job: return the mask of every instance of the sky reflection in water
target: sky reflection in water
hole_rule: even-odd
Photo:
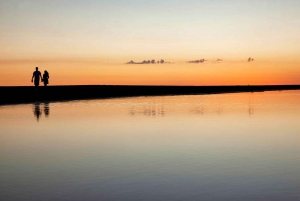
[[[188,96],[142,97],[115,99],[28,104],[0,107],[0,160],[0,200],[200,200],[300,200],[300,134],[300,91],[282,91],[280,92],[246,93]]]

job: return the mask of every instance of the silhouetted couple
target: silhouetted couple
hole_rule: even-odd
[[[44,87],[45,85],[46,87],[49,82],[48,80],[49,78],[49,74],[45,69],[43,76],[42,76],[40,71],[38,71],[38,67],[36,67],[36,71],[33,72],[33,74],[31,82],[33,82],[33,78],[34,80],[34,84],[36,87],[36,89],[39,85],[40,80],[44,83]]]

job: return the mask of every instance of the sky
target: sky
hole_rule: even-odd
[[[300,1],[296,0],[184,0],[147,0],[50,0],[46,1],[34,0],[0,0],[0,86],[22,86],[33,85],[30,81],[33,72],[37,65],[42,73],[46,69],[50,74],[49,85],[106,84],[176,85],[232,85],[255,84],[300,84]],[[154,59],[158,60],[163,59],[171,64],[124,64],[131,60],[138,62]],[[205,58],[205,63],[191,64],[186,62]],[[254,58],[254,62],[246,62],[249,57]]]

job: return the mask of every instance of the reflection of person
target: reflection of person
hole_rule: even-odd
[[[48,80],[49,78],[49,74],[45,69],[42,79],[43,83],[44,81],[44,86],[48,86],[46,85],[50,82]]]
[[[46,117],[48,117],[50,112],[50,110],[49,103],[47,102],[45,103],[44,104],[44,113]]]
[[[36,116],[37,120],[38,122],[39,120],[39,119],[42,113],[40,107],[40,103],[35,103],[34,106],[34,115]]]
[[[33,77],[34,79],[34,84],[36,87],[36,89],[39,85],[39,80],[41,79],[42,80],[41,74],[39,70],[38,72],[38,67],[36,67],[36,71],[33,72],[33,76],[32,77],[31,82],[33,82]]]

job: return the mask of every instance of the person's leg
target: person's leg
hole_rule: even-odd
[[[37,80],[35,80],[35,86],[37,92],[37,90],[39,85],[39,81]]]

